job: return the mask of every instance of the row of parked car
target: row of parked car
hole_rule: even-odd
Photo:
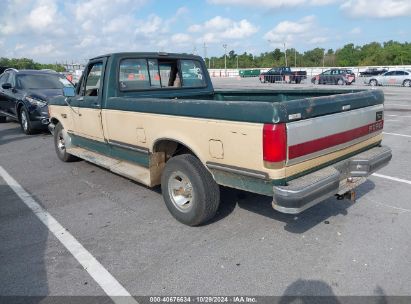
[[[49,123],[48,100],[55,96],[62,95],[64,87],[71,87],[74,85],[63,75],[51,70],[20,70],[9,68],[4,71],[0,76],[0,123],[5,123],[8,117],[19,122],[21,126],[22,131],[27,134],[32,134],[38,131],[46,130]]]
[[[407,87],[411,87],[411,70],[400,69],[394,70],[381,69],[371,68],[359,73],[359,77],[363,83],[373,86],[386,85],[401,85]],[[351,69],[343,68],[332,68],[334,69],[329,69],[311,78],[311,83],[317,84],[352,85],[356,80],[356,75]],[[305,71],[291,72],[290,68],[273,68],[266,72],[260,74],[259,78],[262,83],[268,82],[272,83],[282,81],[289,83],[293,82],[298,83],[307,78],[307,75]]]

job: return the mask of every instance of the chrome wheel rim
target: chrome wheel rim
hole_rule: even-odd
[[[57,141],[57,146],[60,151],[63,152],[65,151],[65,141],[62,133],[61,132],[58,134]]]
[[[27,130],[28,128],[28,122],[26,114],[24,110],[21,113],[21,122],[24,130]]]
[[[194,197],[194,193],[192,184],[189,178],[183,173],[178,171],[172,173],[168,181],[168,185],[169,195],[172,202],[177,209],[183,212],[188,212],[191,208],[193,204]]]

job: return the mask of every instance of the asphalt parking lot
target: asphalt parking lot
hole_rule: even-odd
[[[357,202],[341,201],[331,198],[297,216],[281,214],[271,209],[271,198],[225,188],[222,189],[222,202],[216,219],[208,225],[193,228],[182,225],[171,216],[163,202],[159,188],[150,189],[84,161],[64,164],[56,157],[50,134],[45,133],[29,136],[23,135],[17,123],[11,122],[0,124],[0,165],[4,170],[0,179],[0,295],[93,295],[106,295],[106,291],[89,274],[72,254],[10,187],[10,177],[14,180],[96,259],[129,294],[138,296],[151,295],[326,295],[330,296],[353,295],[411,295],[411,88],[391,87],[383,89],[386,95],[385,130],[384,144],[393,148],[393,161],[358,188]],[[295,85],[260,84],[257,78],[236,79],[212,79],[217,88],[296,88],[311,87],[311,84]]]

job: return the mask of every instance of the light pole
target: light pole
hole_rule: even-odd
[[[286,48],[286,44],[284,41],[284,46],[285,60],[285,66],[288,66],[287,57],[287,53],[285,52],[287,52]]]
[[[203,45],[204,51],[204,58],[206,66],[207,66],[207,47],[205,41]]]
[[[225,77],[227,77],[227,73],[226,60],[227,48],[227,44],[223,44],[223,47],[225,51],[224,58],[224,65],[225,73]]]
[[[295,53],[295,68],[297,64],[297,52],[295,48],[294,47]]]

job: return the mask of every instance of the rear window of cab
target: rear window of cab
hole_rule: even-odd
[[[185,59],[156,59],[134,58],[120,60],[118,79],[118,84],[121,91],[129,91],[144,90],[168,88],[168,89],[189,88],[199,88],[206,87],[206,83],[201,63],[197,60]]]

